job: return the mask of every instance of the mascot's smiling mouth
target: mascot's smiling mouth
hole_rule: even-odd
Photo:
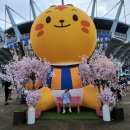
[[[54,25],[54,27],[61,28],[67,27],[71,25],[72,24],[67,24],[69,25],[62,25],[60,26]]]

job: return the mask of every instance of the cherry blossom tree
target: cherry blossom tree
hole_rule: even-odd
[[[113,103],[115,105],[116,96],[117,96],[115,92],[115,94],[110,90],[112,89],[116,92],[117,89],[121,89],[120,90],[121,95],[123,91],[122,86],[118,84],[119,80],[119,78],[117,74],[117,72],[121,70],[123,65],[119,60],[115,59],[111,56],[112,57],[108,58],[104,55],[101,55],[97,53],[96,53],[89,59],[88,57],[84,56],[81,58],[81,62],[79,66],[79,74],[82,80],[84,85],[91,84],[98,86],[99,90],[98,96],[100,100],[104,103],[105,102]],[[101,84],[103,87],[101,92],[100,88]]]
[[[96,55],[94,55],[89,59],[85,56],[82,57],[81,62],[79,66],[79,74],[82,80],[84,85],[91,84],[95,85],[95,81],[99,80],[98,81],[100,82],[101,81],[106,81],[111,87],[116,88],[119,81],[119,77],[117,76],[117,72],[122,69],[122,65],[123,65],[119,60],[112,58],[108,58],[104,55],[94,54]]]
[[[4,66],[3,67],[5,72],[4,73],[0,73],[0,77],[6,81],[11,82],[12,86],[11,84],[11,89],[15,89],[19,91],[22,90],[23,87],[25,87],[26,83],[30,80],[34,81],[33,82],[34,85],[36,81],[37,82],[41,82],[46,86],[47,75],[51,69],[50,70],[51,66],[50,63],[44,59],[43,62],[40,58],[32,57],[33,58],[27,57],[23,57],[22,59],[17,61],[13,61],[9,62],[10,63]]]

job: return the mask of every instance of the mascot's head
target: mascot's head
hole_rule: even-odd
[[[80,56],[84,55],[91,56],[95,48],[96,44],[96,30],[93,22],[89,16],[84,12],[77,8],[71,5],[61,5],[57,6],[53,6],[46,10],[42,13],[40,15],[34,22],[31,29],[31,41],[33,49],[36,55],[42,58],[46,58],[49,61],[54,65],[65,65],[78,64],[80,61]]]

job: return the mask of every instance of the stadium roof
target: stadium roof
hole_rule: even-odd
[[[111,31],[110,30],[114,20],[102,18],[94,18],[94,22],[96,27],[96,29],[105,30]],[[33,21],[28,21],[30,22],[25,22],[17,25],[21,33],[21,34],[30,33],[30,31]],[[122,22],[118,22],[117,29],[116,27],[116,32],[127,34],[126,33],[129,27],[129,25]],[[8,33],[14,33],[14,31],[12,27],[9,28],[5,31]]]
[[[94,18],[94,22],[97,29],[108,30],[110,30],[112,26],[114,20],[112,19],[104,18],[100,17],[102,18]],[[129,27],[129,25],[125,23],[121,22],[118,22],[117,29],[116,27],[116,32],[125,33],[126,33]]]

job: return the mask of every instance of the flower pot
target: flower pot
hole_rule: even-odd
[[[124,119],[124,112],[123,108],[113,108],[113,110],[111,112],[111,118],[112,120],[116,120],[123,121]]]
[[[31,106],[28,108],[27,123],[28,124],[34,124],[35,122],[35,107]]]
[[[107,121],[107,122],[111,121],[110,116],[110,110],[109,106],[110,105],[104,104],[102,108],[103,112],[103,121]]]

